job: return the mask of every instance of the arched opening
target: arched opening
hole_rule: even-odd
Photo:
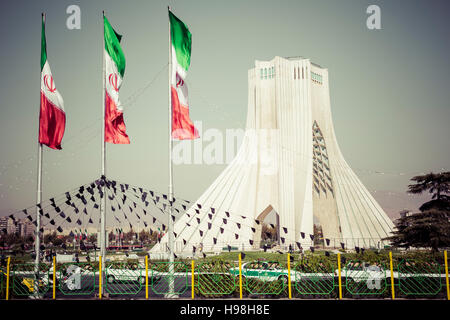
[[[269,204],[256,218],[260,223],[255,225],[255,235],[254,242],[257,248],[263,248],[265,244],[267,249],[268,248],[280,245],[280,228],[279,215],[273,207]]]

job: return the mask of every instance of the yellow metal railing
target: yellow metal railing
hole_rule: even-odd
[[[239,253],[239,288],[240,294],[240,298],[241,300],[243,295],[242,293],[243,289],[242,291],[242,262],[241,253]]]
[[[195,265],[194,260],[192,260],[191,263],[191,298],[194,299],[195,295],[194,285],[195,283],[194,277]]]
[[[338,268],[338,277],[339,295],[339,299],[342,299],[342,287],[341,270],[341,258],[340,253],[337,254]]]
[[[145,258],[145,294],[147,300],[148,298],[148,255],[146,255]]]
[[[102,299],[102,256],[99,256],[99,299]]]
[[[288,293],[289,299],[292,299],[291,282],[290,259],[290,253],[288,253],[287,255],[287,259],[288,275]]]
[[[450,300],[450,291],[449,280],[448,263],[447,250],[445,250],[444,253],[445,266],[446,280],[447,296],[447,300]]]
[[[53,260],[53,299],[56,299],[56,258],[54,255]]]
[[[7,264],[7,273],[6,290],[6,300],[9,300],[9,288],[10,272],[10,257],[8,257]]]
[[[393,267],[392,254],[391,250],[389,253],[390,264],[390,268],[391,286],[392,298],[394,301],[395,297],[394,280]]]
[[[7,257],[7,269],[0,272],[6,276],[6,300],[10,300],[11,288],[14,292],[14,280],[16,275],[15,270],[11,264],[11,257]],[[348,289],[347,284],[342,284],[342,272],[348,269],[347,267],[343,268],[342,263],[341,253],[337,253],[337,263],[339,298],[341,301],[343,298],[343,287],[345,287],[347,292],[352,295],[355,294]],[[396,297],[395,286],[397,286],[397,290],[402,295],[400,284],[395,284],[393,253],[389,251],[389,262],[391,289],[391,299],[395,301]],[[292,300],[292,281],[296,284],[296,279],[292,280],[291,268],[291,254],[287,253],[287,264],[288,298]],[[447,249],[444,253],[445,280],[446,284],[446,298],[450,301],[450,289],[448,265],[448,260]],[[244,278],[243,269],[242,253],[239,253],[239,298],[243,300],[243,282]],[[103,299],[103,290],[104,282],[102,270],[102,257],[99,256],[99,288],[98,295],[99,299]],[[145,299],[149,299],[149,268],[148,255],[145,258]],[[191,299],[195,299],[195,261],[191,259]],[[53,282],[53,293],[52,298],[56,300],[56,268],[56,257],[53,257],[53,272],[52,276]],[[236,272],[233,276],[230,271],[230,279],[236,280]],[[197,277],[202,272],[197,270]],[[30,290],[33,284],[29,282]],[[439,279],[443,279],[444,275],[442,274]],[[442,287],[441,294],[445,295]],[[233,293],[236,288],[233,284]],[[333,284],[334,291],[337,288]],[[349,277],[346,273],[344,276]],[[293,267],[297,270],[297,266]],[[296,275],[296,271],[294,271],[294,275]],[[11,268],[13,274],[11,275]]]

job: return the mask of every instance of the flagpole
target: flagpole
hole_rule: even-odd
[[[36,207],[36,225],[35,248],[36,255],[35,260],[35,274],[37,278],[39,274],[40,252],[40,229],[41,223],[40,218],[39,207]],[[37,191],[36,200],[37,204],[41,204],[42,194],[42,167],[43,151],[43,147],[41,143],[38,143],[38,167],[37,172],[38,170],[37,181]],[[34,293],[38,294],[38,285],[35,285]],[[35,284],[39,283],[35,280]]]
[[[169,45],[168,49],[169,51],[169,57],[168,80],[168,93],[169,123],[169,203],[168,226],[168,234],[169,256],[169,262],[170,270],[168,271],[173,271],[174,264],[174,250],[173,227],[172,213],[173,195],[173,177],[172,154],[173,145],[172,132],[172,114],[171,91],[172,62],[172,54],[171,33],[170,18],[169,21],[169,37],[168,35]],[[174,281],[173,277],[170,277],[169,286],[169,291],[172,295],[174,292]],[[168,12],[170,12],[170,6],[168,6]],[[173,276],[173,272],[169,273]]]
[[[102,21],[103,27],[102,42],[103,44],[102,49],[103,53],[102,57],[102,81],[103,85],[102,90],[102,136],[101,140],[102,142],[102,162],[101,171],[103,183],[102,188],[103,197],[101,199],[100,209],[101,217],[100,246],[100,254],[102,257],[103,261],[106,261],[106,241],[105,237],[106,221],[106,190],[105,186],[106,178],[106,154],[105,131],[105,59],[104,54],[105,50],[104,31],[105,33],[104,25],[104,21],[105,11],[102,11],[103,18]],[[102,264],[102,275],[104,268],[104,264]]]
[[[38,138],[38,153],[37,182],[37,186],[36,203],[40,205],[42,198],[42,169],[43,151],[43,147]],[[35,275],[37,278],[39,273],[40,253],[40,216],[39,207],[36,207],[36,221],[35,244],[35,251],[36,255],[35,260]],[[38,285],[38,281],[35,281],[34,291],[37,296],[39,287]],[[45,13],[42,13],[42,23],[44,24],[44,28],[43,33],[45,30]],[[39,131],[40,129],[40,115],[39,117]],[[40,73],[40,77],[42,76]]]

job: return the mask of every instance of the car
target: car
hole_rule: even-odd
[[[21,283],[24,285],[28,288],[29,292],[33,293],[35,288],[35,280],[32,278],[25,278],[27,277],[23,278]],[[39,280],[38,285],[39,283],[39,288],[41,288],[45,287],[45,284],[43,280]]]
[[[259,280],[266,281],[275,281],[280,280],[284,282],[284,283],[288,283],[289,274],[288,270],[283,268],[276,263],[271,263],[263,261],[264,262],[247,262],[242,265],[242,278],[255,278]],[[233,276],[239,276],[239,268],[230,268],[229,271]],[[295,271],[291,270],[290,274],[291,278],[291,282],[294,281],[296,273]]]
[[[145,269],[144,269],[136,264],[132,264],[122,268],[118,265],[112,265],[105,268],[105,275],[107,283],[124,282],[138,282],[141,284],[145,284]],[[161,278],[157,275],[153,277],[153,281],[157,281]],[[149,273],[149,282],[151,282],[152,280],[150,272]]]
[[[351,262],[341,269],[341,276],[345,277],[347,281],[350,280],[354,281],[356,283],[363,283],[365,282],[368,289],[382,289],[382,281],[386,280],[387,276],[386,272],[382,266],[374,264],[362,263],[357,262],[355,263]],[[336,270],[334,275],[338,275],[338,270]]]
[[[341,276],[346,276],[344,277],[350,278],[356,282],[364,281],[368,278],[373,279],[386,279],[386,271],[379,265],[369,264],[364,262],[359,264],[359,262],[355,263],[349,263],[341,269]],[[338,270],[335,270],[335,275],[338,275]]]

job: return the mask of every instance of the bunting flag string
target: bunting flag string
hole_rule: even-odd
[[[97,180],[94,182],[90,183],[90,185],[85,185],[71,191],[77,190],[78,191],[75,195],[75,198],[77,198],[82,202],[85,207],[83,209],[83,213],[87,216],[88,214],[86,206],[87,205],[87,201],[83,193],[86,191],[91,194],[90,200],[94,203],[94,209],[98,209],[98,205],[95,202],[96,200],[94,196],[95,192],[95,186],[99,187],[99,181]],[[66,216],[62,210],[61,212],[59,207],[53,205],[57,202],[53,198],[51,202],[53,207],[55,206],[56,212],[60,212],[61,217],[67,217],[63,221],[61,225],[56,228],[58,232],[62,232],[62,227],[66,222],[71,223],[72,221],[71,216]],[[72,197],[71,196],[70,191],[64,193],[66,198],[65,204],[72,207],[75,213],[75,214],[79,214],[79,210],[75,201],[71,202]],[[81,225],[83,224],[82,219],[84,222],[84,217],[76,219],[76,224]],[[46,225],[50,224],[54,226],[57,222],[52,218]],[[93,212],[90,213],[88,223],[93,224],[92,217]],[[51,219],[47,212],[44,216],[48,219]],[[97,188],[99,192],[101,192],[101,188]],[[99,197],[102,197],[101,193]]]
[[[121,211],[131,228],[132,225],[127,212],[136,217],[139,224],[143,223],[147,227],[147,222],[144,217],[153,219],[153,225],[158,221],[165,231],[165,225],[160,218],[152,214],[151,210],[147,212],[151,199],[156,207],[162,214],[166,215],[168,205],[172,205],[174,209],[174,215],[168,218],[176,221],[176,215],[185,213],[191,220],[185,223],[187,227],[193,227],[190,222],[195,217],[197,224],[194,228],[199,228],[203,222],[199,216],[190,216],[188,206],[191,201],[178,198],[174,198],[173,202],[168,201],[168,195],[134,186],[103,178],[90,183],[73,189],[58,197],[54,197],[35,205],[39,210],[39,214],[47,220],[46,226],[51,225],[60,231],[65,223],[74,223],[80,226],[83,225],[84,216],[89,216],[88,224],[92,224],[92,218],[93,212],[89,215],[87,211],[88,202],[93,203],[93,208],[98,209],[96,190],[100,199],[104,196],[101,187],[106,184],[108,198],[111,202],[111,208],[115,220],[122,226],[122,221],[116,216],[115,212]],[[219,231],[215,237],[216,241],[219,234],[223,234],[225,229],[233,228],[228,222],[235,223],[240,232],[243,227],[251,228],[252,233],[256,232],[254,225],[261,225],[261,221],[244,215],[233,215],[249,222],[230,219],[230,211],[219,211],[215,208],[205,206],[199,202],[190,207],[198,215],[208,211],[207,217],[211,221],[207,222],[207,231],[200,230],[203,237],[215,226],[219,226]],[[18,212],[25,214],[26,218],[32,222],[36,223],[33,218],[28,212],[33,206]],[[127,210],[121,207],[116,196],[120,192],[122,205],[127,205]],[[279,226],[283,233],[287,234],[293,228]],[[328,247],[330,243],[330,239],[323,237]],[[233,233],[236,239],[240,239],[240,233]],[[80,206],[84,215],[73,217],[80,213]],[[222,221],[219,225],[215,223],[219,217]],[[62,219],[62,224],[57,223],[56,218]],[[286,237],[280,237],[282,242],[285,243]],[[305,233],[301,232],[301,237],[305,240]],[[314,241],[314,235],[310,234],[311,241]],[[53,210],[56,215],[49,215]],[[70,206],[73,212],[67,211]],[[226,218],[220,216],[224,214]],[[274,224],[269,225],[274,228]],[[248,222],[253,223],[249,226]]]
[[[67,214],[67,208],[71,208],[76,207],[76,205],[68,200],[63,203],[64,204],[57,205],[53,205],[54,204],[56,204],[56,201],[52,201],[52,205],[56,212],[60,214],[52,216],[51,218],[47,211],[43,216],[48,220],[50,220],[46,223],[43,223],[43,227],[48,226],[49,224],[53,226],[56,226],[57,222],[55,220],[56,217],[59,217],[63,219],[56,228],[57,232],[62,232],[62,227],[66,222],[68,223],[72,223],[72,219],[76,219],[71,216],[76,213],[75,208],[73,213]],[[78,225],[82,224],[81,220],[79,218],[75,221]],[[70,192],[66,192],[66,198],[70,198]]]
[[[131,204],[132,202],[134,208],[142,210],[142,211],[145,217],[146,216],[153,217],[153,223],[152,223],[154,226],[157,220],[163,228],[164,229],[165,229],[165,225],[156,217],[151,214],[151,212],[147,212],[141,205],[132,200],[133,196],[142,201],[143,200],[147,208],[148,206],[148,201],[146,201],[146,196],[144,198],[141,196],[136,195],[138,194],[129,193],[123,196],[126,198],[126,202],[130,211],[130,213],[133,212],[136,216],[138,219],[140,223],[141,219],[147,227],[147,222],[140,216],[131,208]],[[132,190],[137,193],[137,188],[131,188],[131,190],[126,191],[124,192],[132,192],[130,191]],[[165,213],[164,210],[156,205],[155,207],[161,211],[163,213]],[[153,191],[149,191],[150,195],[154,194]],[[172,219],[175,220],[176,216],[172,216]],[[139,190],[144,192],[142,188],[139,188]],[[122,189],[126,189],[128,188],[124,188]],[[124,215],[126,216],[125,212]]]
[[[65,203],[69,206],[73,208],[73,213],[66,218],[68,219],[63,220],[61,224],[57,227],[58,232],[62,232],[62,227],[67,223],[72,223],[72,219],[71,218],[73,214],[77,214],[79,213],[79,209],[77,205],[81,205],[81,204],[74,201],[69,204],[71,205],[68,205],[67,200]],[[84,206],[83,211],[82,211],[84,215],[83,215],[80,220],[80,217],[77,218],[75,222],[78,226],[84,225],[82,221],[83,220],[84,222],[84,216],[89,216],[89,220],[88,223],[92,223],[92,219],[91,219],[93,212],[89,215],[87,211],[87,200],[86,203],[82,200],[82,196],[79,197],[75,196],[84,204],[81,206]],[[71,198],[70,193],[66,194],[67,198]],[[85,191],[82,187],[78,191],[84,192]],[[86,191],[90,192],[91,189],[86,188]]]
[[[155,195],[155,192],[154,192],[150,190],[149,193],[151,195],[155,206],[164,214],[166,213],[167,203],[160,202],[163,206],[163,208],[158,207],[157,203],[159,203],[160,197]],[[131,194],[131,196],[134,196],[136,200],[140,200],[147,208],[150,202],[146,200],[146,196],[143,197],[141,193],[140,197],[136,192],[135,194]],[[178,213],[182,213],[179,208],[174,207],[174,210]],[[137,203],[133,200],[133,205],[136,209]],[[140,192],[142,190],[142,193],[146,192],[141,188],[139,188]],[[132,187],[133,191],[137,192],[136,188],[133,188]],[[183,205],[183,212],[184,210],[185,212],[184,208],[187,206]],[[175,200],[173,203],[176,203],[176,198]],[[144,209],[143,209],[141,205],[142,210],[146,210]],[[129,193],[128,198],[130,195]],[[164,194],[163,197],[164,199]]]
[[[64,194],[62,194],[56,197],[53,197],[46,201],[40,203],[29,207],[20,211],[14,212],[8,216],[13,219],[14,224],[17,225],[17,222],[14,216],[19,213],[23,213],[27,219],[31,222],[36,226],[37,225],[36,220],[32,217],[36,215],[33,211],[33,216],[27,212],[32,209],[34,212],[38,208],[39,215],[46,219],[50,221],[46,224],[42,225],[40,230],[42,233],[44,227],[49,224],[56,225],[56,223],[54,219],[50,217],[49,213],[52,207],[59,215],[54,215],[55,217],[59,216],[70,220],[70,217],[66,216],[66,214],[61,210],[61,206],[60,202],[64,202],[65,197],[67,199],[71,199],[70,195],[70,190]],[[80,188],[74,188],[71,191],[74,191]],[[46,205],[47,201],[51,204],[47,204]],[[68,205],[67,201],[67,200],[65,204]],[[62,209],[65,210],[65,208]]]
[[[280,226],[280,230],[281,230],[286,234],[288,234],[288,230],[293,230],[293,228],[286,227],[282,226]],[[238,226],[239,228],[240,224],[240,223],[235,220],[225,219],[223,219],[223,223],[226,224],[228,220],[229,221],[234,221]],[[261,221],[257,219],[253,219],[255,223],[255,224],[260,225]],[[230,217],[230,213],[227,211],[224,212],[228,219]],[[240,216],[243,220],[250,217],[243,216],[245,215],[240,215]],[[304,240],[305,236],[305,233],[301,231],[301,236]],[[326,241],[328,246],[329,242],[330,244],[330,239],[326,238],[324,238]],[[314,235],[309,234],[312,241],[314,240]],[[275,228],[275,224],[270,224],[271,228]],[[252,232],[254,233],[256,230],[252,226]],[[215,207],[210,209],[215,212],[216,211]],[[211,219],[211,215],[207,216]],[[200,203],[197,205],[201,207]],[[196,212],[199,213],[197,209],[196,208]]]
[[[47,210],[51,205],[52,204],[44,206],[42,205],[46,202],[45,201],[33,206],[31,206],[27,208],[20,210],[10,214],[9,216],[13,221],[13,222],[16,227],[18,223],[17,219],[16,221],[16,215],[22,214],[31,222],[35,225],[37,225],[37,224],[34,218],[36,209],[36,208],[40,209],[38,211],[40,216],[44,216],[44,209]],[[28,210],[33,210],[32,214],[29,213]],[[17,217],[18,220],[20,218],[18,217]],[[54,197],[53,200],[54,202]]]
[[[144,192],[142,188],[138,188],[141,193],[141,201],[144,200],[145,202],[145,195],[143,195]],[[202,208],[201,204],[198,203],[196,204],[199,209],[196,209],[195,208],[196,213],[200,214],[200,209]],[[159,202],[159,198],[157,195],[153,200],[155,204]],[[132,189],[136,194],[137,192],[137,188],[133,187]],[[162,195],[163,199],[167,199],[167,195],[163,194]],[[211,212],[215,213],[215,208],[210,208]],[[188,208],[184,205],[182,205],[184,211]],[[230,216],[229,212],[225,212],[228,218]],[[196,218],[198,224],[200,224],[200,219]],[[159,208],[162,213],[165,209],[164,205],[164,209]],[[236,222],[238,226],[242,225],[238,222]],[[186,200],[182,200],[187,203],[190,201]],[[223,221],[225,225],[227,220],[223,220]],[[247,218],[244,216],[240,216],[244,219]],[[256,220],[256,223],[259,224],[259,220]],[[152,194],[152,192],[150,189],[149,193]],[[190,226],[189,222],[186,225]],[[254,232],[254,228],[252,228],[253,233]],[[190,217],[189,213],[188,215],[187,213],[188,217]],[[212,218],[212,215],[208,217]],[[287,231],[287,228],[285,228],[285,231]],[[175,210],[177,210],[178,211],[176,207]],[[137,196],[139,195],[134,195]]]
[[[228,221],[232,221],[234,220],[222,218],[222,225],[226,225]],[[198,228],[199,227],[200,227],[201,222],[201,218],[195,217],[197,221]],[[209,222],[207,230],[211,230],[211,226],[214,225],[218,226],[213,222],[214,223]],[[209,213],[207,213],[209,220],[215,221],[213,219],[213,215]],[[202,210],[194,208],[193,209],[195,210],[196,214],[200,214]],[[236,224],[240,230],[240,228],[242,224],[239,222],[235,221]],[[208,209],[212,212],[216,213],[216,208],[210,208]],[[186,222],[185,222],[187,227],[191,227],[190,221]],[[223,234],[224,230],[224,228],[220,226],[220,233]],[[261,223],[259,220],[255,219],[255,223],[259,225]],[[251,227],[252,233],[256,232],[256,229],[253,227]],[[202,205],[197,203],[197,205],[196,203],[197,208],[202,208]],[[230,215],[228,211],[225,212],[225,214],[228,218]],[[192,217],[187,213],[185,214],[192,220],[194,217]],[[288,228],[284,227],[284,232],[286,233],[288,232]],[[239,238],[239,234],[235,234],[235,238],[237,239]],[[202,232],[203,236],[206,237],[206,233]],[[247,217],[241,215],[242,219]],[[207,207],[203,209],[207,210]],[[245,226],[249,227],[248,225]],[[274,225],[271,226],[274,227]]]
[[[170,204],[167,194],[162,193],[154,191],[155,190],[147,190],[141,187],[131,185],[122,183],[120,182],[114,181],[114,183],[125,186],[126,191],[129,191],[129,189],[133,189],[131,190],[134,191],[134,196],[144,202],[142,199],[144,193],[148,194],[152,197],[150,198],[156,199],[156,202],[159,202],[159,200],[163,200],[167,203],[165,204]],[[179,203],[179,205],[183,205],[187,208],[186,204],[192,203],[188,200],[186,200],[174,197],[174,199],[173,203]],[[138,189],[140,194],[139,196],[138,194]],[[112,181],[114,180],[109,180]]]
[[[114,218],[119,224],[120,228],[124,227],[123,226],[123,223],[115,213],[115,209],[113,209],[113,205],[120,206],[119,202],[115,195],[111,191],[111,194],[107,196],[111,201],[115,201],[112,203],[111,204],[111,209],[113,213]],[[106,193],[108,193],[108,190],[110,189],[105,189]]]
[[[83,210],[84,214],[89,216],[88,217],[88,224],[93,224],[93,220],[92,220],[94,213],[98,213],[98,227],[100,224],[100,214],[97,209],[99,208],[99,205],[96,203],[94,195],[95,195],[95,191],[97,191],[100,199],[103,198],[104,195],[102,190],[101,187],[103,181],[99,180],[97,180],[90,184],[90,186],[86,188],[86,191],[90,193],[91,195],[90,199],[93,203],[92,209],[90,214],[88,215],[87,209],[86,206]]]

